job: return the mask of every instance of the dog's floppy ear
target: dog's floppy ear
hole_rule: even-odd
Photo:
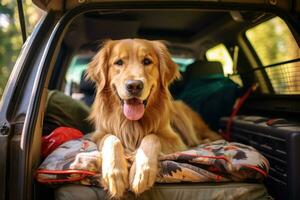
[[[110,40],[104,42],[100,51],[94,56],[92,60],[88,65],[88,67],[86,71],[86,78],[96,82],[97,86],[98,92],[102,91],[105,86],[107,80],[108,68],[108,63],[110,51],[112,45],[112,41]]]
[[[161,82],[163,87],[168,88],[169,85],[176,79],[180,78],[179,68],[177,64],[171,59],[171,56],[166,46],[160,41],[152,41],[153,44],[158,56],[159,62],[159,68],[161,76]]]

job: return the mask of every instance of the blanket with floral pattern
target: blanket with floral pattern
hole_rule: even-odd
[[[217,182],[240,181],[260,181],[268,175],[269,164],[265,157],[253,148],[243,144],[219,140],[214,142],[203,144],[189,150],[161,156],[159,164],[159,170],[156,181],[161,182]],[[97,149],[96,144],[91,141],[86,137],[69,141],[61,145],[46,158],[40,166],[36,173],[36,177],[39,182],[48,184],[72,182],[87,185],[100,186],[101,181],[101,154]]]

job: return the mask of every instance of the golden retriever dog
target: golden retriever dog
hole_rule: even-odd
[[[87,77],[96,83],[97,92],[90,117],[94,123],[96,128],[93,138],[102,154],[102,185],[114,199],[122,197],[127,188],[138,195],[152,187],[155,181],[158,169],[158,161],[159,155],[183,150],[189,147],[200,143],[205,139],[213,140],[220,139],[219,135],[211,131],[198,115],[182,102],[173,100],[168,89],[171,82],[180,76],[177,65],[173,62],[165,45],[158,41],[152,41],[140,39],[126,39],[122,40],[112,40],[105,42],[102,48],[94,57],[87,70]]]

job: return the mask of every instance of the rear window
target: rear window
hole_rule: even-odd
[[[231,79],[236,83],[242,86],[242,82],[239,76],[238,75],[232,76],[230,76],[236,72],[236,67],[234,67],[232,58],[229,53],[228,49],[226,47],[223,43],[221,43],[207,50],[206,55],[207,60],[210,61],[217,61],[221,63],[223,68],[224,75],[229,77]]]
[[[71,62],[66,73],[65,80],[64,93],[71,96],[75,99],[79,99],[82,98],[82,94],[80,92],[80,88],[81,84],[85,84],[83,80],[84,78],[84,74],[89,62],[91,61],[93,55],[89,54],[84,54],[82,55],[77,55],[73,57]]]
[[[91,60],[91,57],[89,56],[75,56],[72,60],[67,72],[66,77],[66,81],[69,82],[73,82],[79,85],[81,80],[81,78],[83,74],[86,69],[88,64]]]
[[[194,62],[196,60],[193,58],[184,58],[172,57],[172,59],[179,67],[179,69],[181,72],[185,72],[187,67],[188,66]]]
[[[300,94],[300,73],[299,69],[300,63],[300,50],[298,45],[291,31],[287,25],[282,19],[278,17],[274,17],[246,31],[246,37],[249,41],[256,53],[259,59],[262,66],[258,66],[263,68],[266,72],[270,80],[272,86],[275,93],[280,94]]]
[[[218,45],[210,49],[206,52],[206,57],[208,61],[217,61],[221,62],[222,66],[223,66],[223,70],[225,75],[228,75],[233,73],[233,62],[231,57],[227,49],[224,44],[218,44]]]

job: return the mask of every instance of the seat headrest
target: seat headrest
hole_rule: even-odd
[[[208,61],[198,60],[188,66],[186,71],[185,73],[187,78],[190,80],[198,79],[200,77],[212,75],[222,75],[224,74],[222,65],[220,62],[216,61]]]

